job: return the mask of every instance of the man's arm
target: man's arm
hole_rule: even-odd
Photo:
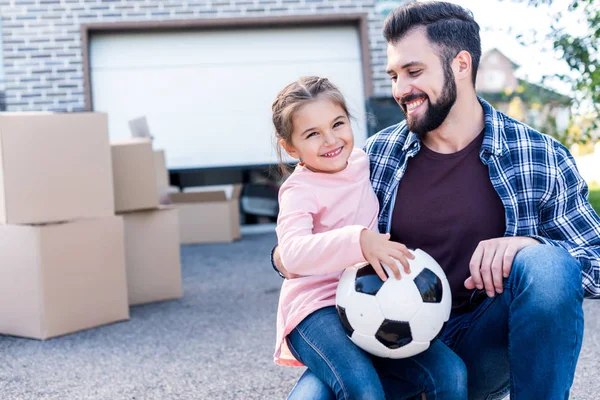
[[[486,293],[489,297],[494,297],[495,293],[499,294],[503,292],[503,280],[508,277],[511,271],[514,258],[519,251],[524,248],[533,245],[540,244],[539,240],[529,237],[502,237],[481,241],[478,245],[473,254],[469,263],[470,277],[466,279],[464,284],[467,289],[485,289]]]
[[[582,268],[582,278],[586,297],[600,298],[600,218],[594,210],[588,200],[588,191],[587,184],[580,175],[575,165],[575,161],[567,151],[562,147],[557,150],[557,169],[556,180],[553,194],[546,204],[541,208],[539,214],[540,224],[538,236],[531,236],[542,243],[565,248],[574,257],[580,261]]]

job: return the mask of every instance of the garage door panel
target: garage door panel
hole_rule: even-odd
[[[314,32],[308,28],[305,36],[298,37],[295,31],[283,41],[306,56],[296,63],[279,59],[257,67],[236,61],[229,64],[216,65],[210,64],[184,65],[190,61],[186,54],[162,53],[154,45],[150,47],[156,58],[165,59],[167,54],[177,66],[155,68],[95,67],[107,62],[106,57],[118,58],[123,43],[117,38],[112,37],[113,47],[108,45],[110,40],[103,40],[101,53],[92,53],[92,90],[94,110],[108,112],[110,135],[113,140],[129,137],[128,121],[142,115],[147,116],[150,129],[155,138],[155,148],[165,148],[168,168],[201,167],[274,163],[277,159],[273,144],[270,106],[277,93],[284,85],[303,75],[327,76],[342,90],[357,121],[353,123],[357,147],[363,144],[366,137],[362,67],[360,58],[310,60],[314,50],[318,52],[327,33],[336,38],[345,38],[344,46],[356,52],[358,48],[356,29],[349,27],[340,31],[330,30]],[[268,44],[261,43],[262,51],[250,41],[257,54],[265,53],[265,57],[275,58]],[[246,47],[238,34],[234,44],[244,52]],[[150,35],[154,44],[159,36],[163,40],[160,34]],[[281,30],[279,37],[287,34],[287,30]],[[229,44],[230,52],[236,52]]]
[[[127,33],[119,34],[119,40],[115,40],[114,35],[97,35],[92,38],[91,50],[94,54],[95,68],[108,68],[112,69],[125,67],[145,69],[155,67],[172,66],[175,60],[179,60],[182,53],[186,54],[184,65],[261,64],[283,61],[288,62],[356,59],[360,59],[360,49],[354,45],[358,40],[358,34],[355,28],[349,26],[312,29],[303,28],[291,29],[267,29],[189,32],[168,32],[152,35],[152,52],[148,52],[148,33]],[[232,52],[231,43],[242,41],[246,45],[236,46]],[[316,47],[312,44],[326,40],[327,45]],[[115,53],[120,53],[128,57],[114,57]],[[355,41],[348,41],[348,36],[354,36]],[[285,30],[283,35],[277,34]]]

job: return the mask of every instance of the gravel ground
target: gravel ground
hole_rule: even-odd
[[[231,244],[182,246],[184,295],[182,299],[131,308],[131,320],[45,341],[0,336],[0,398],[4,400],[77,399],[135,400],[196,399],[284,399],[303,369],[274,366],[272,362],[276,305],[281,281],[270,268],[267,255],[276,238],[273,233],[245,235],[241,241]],[[586,319],[585,338],[571,398],[579,400],[597,400],[600,396],[600,301],[587,301],[585,305]]]

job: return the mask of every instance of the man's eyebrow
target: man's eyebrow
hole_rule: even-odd
[[[421,66],[425,65],[421,62],[417,61],[411,61],[401,66],[400,69],[404,69],[416,66]],[[395,71],[391,69],[387,69],[386,72],[388,75],[392,75],[394,72]]]
[[[422,62],[416,61],[412,61],[405,64],[400,68],[403,69],[404,69],[415,66],[422,66],[423,64]]]

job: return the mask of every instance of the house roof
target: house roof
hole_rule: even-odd
[[[508,57],[498,49],[497,48],[493,48],[488,51],[482,56],[482,60],[486,58],[493,53],[496,53],[511,63],[513,69],[517,69],[521,66],[520,65],[516,63]]]

